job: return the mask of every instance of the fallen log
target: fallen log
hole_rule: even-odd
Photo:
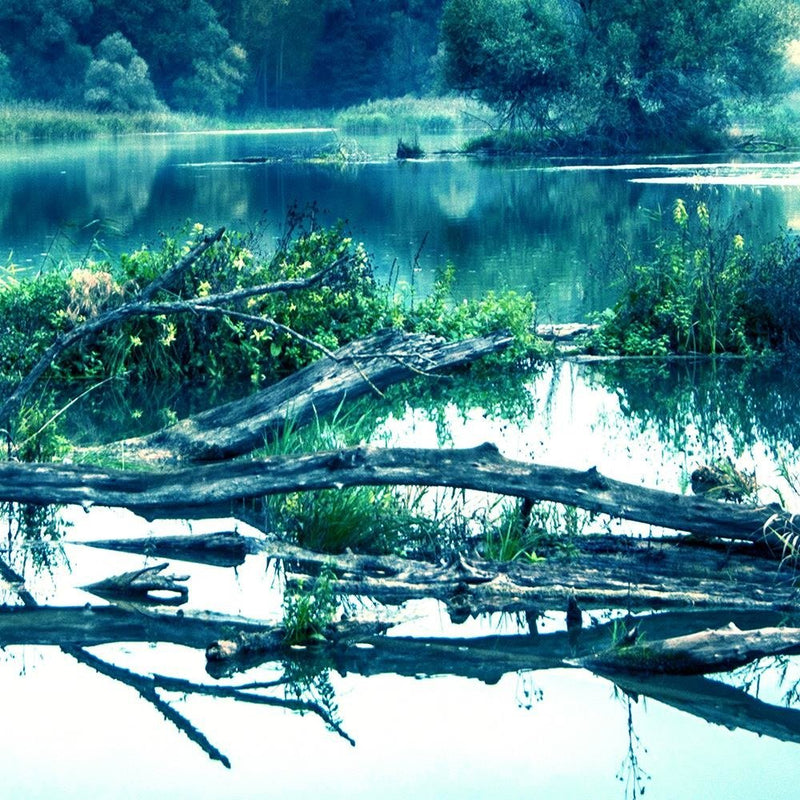
[[[800,597],[796,597],[793,574],[789,570],[776,574],[774,560],[728,546],[698,546],[685,538],[660,538],[652,540],[616,535],[587,535],[571,539],[569,558],[555,550],[539,549],[540,561],[490,562],[474,554],[442,564],[393,555],[347,553],[335,555],[313,551],[271,536],[260,538],[230,532],[213,534],[157,537],[77,543],[120,551],[235,567],[244,554],[265,554],[268,559],[280,561],[289,586],[317,575],[326,567],[334,572],[332,588],[337,595],[365,596],[391,606],[415,599],[430,598],[441,600],[453,620],[494,612],[539,614],[551,610],[565,610],[571,601],[586,609],[623,608],[629,612],[667,608],[778,610],[783,613],[800,608]]]
[[[683,675],[697,675],[729,671],[763,657],[800,653],[800,628],[765,628],[743,631],[732,624],[727,627],[656,641],[637,641],[630,645],[613,647],[595,655],[577,660],[579,665],[601,673],[633,673]]]
[[[514,461],[503,457],[494,445],[485,444],[475,448],[454,450],[362,447],[303,455],[282,455],[254,461],[216,464],[180,469],[139,471],[109,470],[65,464],[0,463],[0,500],[45,505],[54,503],[124,507],[150,517],[165,516],[236,515],[235,501],[273,494],[364,485],[444,486],[561,503],[620,518],[692,534],[706,540],[738,540],[767,547],[772,555],[781,559],[794,556],[800,532],[793,516],[776,507],[733,504],[643,487],[608,478],[593,468],[586,471]]]
[[[110,577],[83,587],[87,591],[105,598],[117,600],[127,600],[164,605],[177,605],[185,603],[188,599],[189,589],[182,582],[188,580],[188,576],[182,576],[163,574],[163,571],[170,565],[163,563]]]
[[[262,446],[286,428],[287,419],[299,427],[319,416],[334,411],[345,399],[349,402],[420,374],[433,375],[462,366],[507,348],[512,342],[512,337],[505,332],[450,343],[433,336],[387,330],[349,344],[269,387],[248,397],[200,413],[147,436],[129,439],[85,451],[96,451],[126,459],[170,461],[178,459],[193,461],[215,461],[240,456]]]

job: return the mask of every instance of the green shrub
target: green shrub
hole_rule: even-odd
[[[287,589],[283,602],[283,625],[285,633],[285,642],[289,645],[307,644],[311,641],[322,638],[324,630],[333,620],[338,606],[338,602],[332,586],[336,576],[330,567],[326,565],[308,588],[302,582],[293,590]]]
[[[595,316],[600,328],[590,339],[590,348],[596,352],[641,355],[663,355],[667,353],[729,353],[748,354],[800,341],[800,280],[797,269],[799,252],[796,238],[786,235],[756,255],[748,248],[743,238],[728,225],[718,227],[713,224],[708,206],[700,201],[690,210],[682,199],[673,208],[675,231],[657,243],[655,257],[649,262],[627,262],[621,272],[621,295],[614,307]]]

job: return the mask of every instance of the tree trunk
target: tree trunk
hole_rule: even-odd
[[[288,422],[299,427],[336,409],[345,399],[349,402],[372,392],[380,393],[385,388],[418,375],[433,375],[468,364],[485,356],[505,349],[513,342],[509,334],[501,333],[449,343],[435,337],[389,330],[346,345],[329,357],[323,358],[272,386],[243,399],[203,412],[150,435],[91,449],[127,459],[213,461],[242,455],[262,446],[285,428]]]
[[[306,455],[281,455],[257,461],[214,464],[176,470],[140,471],[105,470],[73,465],[0,463],[0,500],[43,505],[55,503],[124,507],[148,516],[197,516],[200,511],[207,515],[223,512],[235,514],[234,501],[273,494],[364,485],[444,486],[561,503],[620,518],[689,533],[706,540],[737,540],[765,546],[779,559],[794,555],[793,541],[800,533],[792,516],[775,507],[753,507],[650,489],[605,477],[594,468],[585,471],[513,461],[502,456],[495,446],[487,444],[471,449],[452,450],[361,447]]]

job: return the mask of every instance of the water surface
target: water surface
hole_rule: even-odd
[[[362,159],[348,163],[315,159],[320,154],[330,155],[341,142],[334,131],[148,135],[59,144],[7,144],[0,160],[0,251],[15,262],[38,269],[68,257],[79,260],[91,253],[94,236],[111,252],[157,244],[161,233],[177,235],[188,222],[265,232],[266,247],[280,230],[288,206],[316,204],[324,221],[345,220],[354,237],[365,242],[382,277],[402,280],[423,293],[447,262],[456,268],[458,294],[471,297],[490,289],[512,288],[535,293],[543,321],[574,321],[614,302],[612,261],[622,250],[647,253],[677,197],[695,196],[707,199],[721,223],[738,215],[736,230],[750,240],[763,241],[800,221],[800,167],[790,156],[767,161],[762,157],[694,161],[657,160],[635,164],[536,161],[498,162],[444,155],[407,163],[392,159],[393,139],[364,137],[344,145]],[[430,153],[454,149],[456,137],[430,137],[421,143]]]

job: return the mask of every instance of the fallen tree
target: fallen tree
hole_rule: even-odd
[[[628,646],[614,647],[586,658],[579,659],[578,663],[595,671],[651,674],[698,675],[729,671],[766,656],[790,655],[800,653],[800,628],[760,628],[756,630],[743,631],[731,624],[722,629],[706,630],[668,639],[649,641],[638,641]]]
[[[235,515],[235,504],[242,499],[291,492],[365,485],[444,486],[562,503],[619,518],[686,532],[707,540],[735,540],[763,546],[780,558],[791,556],[798,531],[793,516],[773,506],[763,507],[728,503],[638,486],[608,478],[593,468],[585,471],[513,461],[502,456],[494,445],[485,444],[476,448],[453,450],[360,447],[305,455],[281,455],[259,460],[214,464],[183,469],[138,471],[110,470],[67,464],[26,464],[8,461],[0,464],[0,500],[45,505],[54,503],[124,507],[150,517],[222,513]]]
[[[418,375],[435,376],[444,371],[465,366],[488,355],[500,352],[511,344],[512,338],[505,332],[450,343],[437,337],[394,330],[386,330],[347,345],[267,388],[244,398],[196,415],[147,436],[124,440],[88,451],[142,461],[159,460],[216,461],[243,455],[261,447],[286,428],[287,420],[299,428],[317,417],[330,413],[345,401],[350,402],[369,393],[378,393],[392,385]]]

